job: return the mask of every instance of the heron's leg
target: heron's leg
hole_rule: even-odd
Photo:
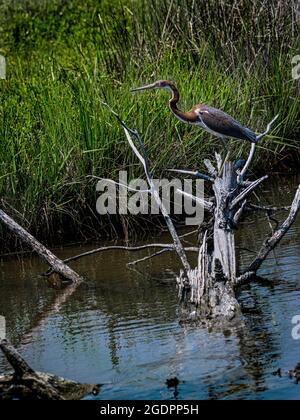
[[[221,176],[225,163],[227,162],[230,156],[230,147],[228,146],[228,142],[226,138],[222,136],[220,138],[224,147],[225,151],[226,154],[221,166],[220,170],[219,171],[218,176]]]
[[[220,136],[220,138],[222,142],[223,146],[225,150],[226,153],[227,151],[227,154],[229,150],[228,143],[227,139],[223,136]]]

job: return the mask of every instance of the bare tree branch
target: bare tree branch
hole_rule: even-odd
[[[271,129],[273,124],[277,119],[279,116],[279,114],[277,114],[268,124],[266,130],[261,134],[257,136],[256,141],[257,142],[259,141],[269,133]]]
[[[106,103],[103,103],[113,114],[117,119],[123,128],[127,139],[130,146],[135,154],[143,165],[147,180],[150,187],[151,192],[161,211],[164,217],[169,230],[174,242],[175,249],[182,263],[185,272],[188,272],[190,269],[190,265],[189,263],[183,247],[177,233],[170,216],[167,211],[160,197],[150,172],[149,161],[141,138],[137,130],[133,130],[128,127],[121,119],[116,112],[111,109]],[[133,141],[132,136],[137,139],[139,145],[142,152],[142,156],[138,151]]]
[[[191,175],[196,177],[210,182],[214,182],[214,178],[206,174],[201,173],[198,171],[187,170],[175,169],[166,169],[166,171],[171,172],[173,172],[183,174]]]
[[[114,250],[137,251],[146,249],[159,248],[164,249],[170,251],[176,251],[175,244],[169,244],[155,243],[153,244],[147,244],[139,246],[130,246],[114,245],[101,247],[67,258],[62,262],[66,263],[77,260],[84,257],[94,255],[94,254]],[[186,247],[182,248],[187,252],[198,252],[199,248],[197,247]],[[52,268],[41,275],[47,276],[51,275],[53,272]]]
[[[247,273],[252,272],[256,273],[271,251],[276,247],[283,237],[288,231],[294,222],[300,209],[300,185],[299,185],[292,204],[290,212],[287,218],[281,225],[274,233],[270,238],[265,241],[256,257],[252,262],[241,278],[242,280],[238,280],[240,284],[243,280],[243,276],[247,276]]]
[[[232,202],[230,206],[230,209],[232,209],[236,206],[242,201],[255,189],[265,180],[269,177],[266,174],[265,176],[253,182],[236,197]]]
[[[249,155],[247,160],[238,178],[242,180],[250,165],[254,157],[255,152],[256,148],[256,143],[252,143],[251,146]]]
[[[278,118],[279,114],[277,114],[267,126],[266,131],[256,137],[256,139],[255,143],[252,143],[251,146],[250,152],[247,160],[246,163],[239,176],[239,179],[243,180],[242,179],[249,167],[253,159],[255,153],[256,147],[257,142],[259,141],[270,132],[272,125],[276,120]]]
[[[139,263],[144,262],[157,256],[159,256],[164,253],[167,252],[174,251],[170,249],[163,249],[161,250],[156,252],[150,255],[144,257],[140,259],[132,261],[126,264],[129,266],[133,265],[137,265]]]
[[[238,209],[233,218],[233,223],[237,226],[238,223],[243,214],[247,201],[245,200],[244,200],[240,208]]]
[[[204,208],[209,211],[212,212],[214,207],[213,203],[207,201],[199,197],[193,196],[195,195],[190,194],[178,189],[176,189],[176,191],[186,197],[190,198],[190,199],[195,201]]]
[[[267,212],[271,212],[271,213],[275,212],[284,211],[290,211],[291,207],[292,206],[283,206],[279,207],[271,206],[265,206],[257,205],[250,203],[248,203],[247,206],[247,210],[260,211]]]

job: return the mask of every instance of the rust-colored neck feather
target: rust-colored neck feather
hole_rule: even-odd
[[[170,83],[169,86],[170,89],[172,93],[172,96],[169,102],[171,108],[177,109],[177,104],[179,100],[180,96],[178,90],[175,85]]]
[[[178,91],[175,85],[173,84],[169,84],[169,87],[172,93],[172,96],[169,102],[169,106],[172,113],[181,121],[190,124],[194,124],[198,121],[198,117],[193,111],[185,112],[181,110],[176,106],[179,101],[180,96]]]

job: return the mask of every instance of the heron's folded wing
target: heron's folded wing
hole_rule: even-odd
[[[205,125],[211,130],[221,134],[225,136],[246,140],[254,142],[256,138],[256,134],[249,129],[244,127],[237,121],[225,112],[209,106],[202,105],[199,111],[199,116],[202,120]]]

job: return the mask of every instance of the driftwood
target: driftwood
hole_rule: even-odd
[[[41,258],[53,268],[53,271],[60,275],[64,279],[70,281],[74,283],[79,283],[83,281],[83,278],[78,274],[59,259],[50,251],[28,232],[17,223],[0,208],[0,220],[18,237],[24,242],[32,248]]]
[[[101,247],[61,261],[30,234],[0,209],[0,219],[6,226],[35,251],[51,268],[44,274],[47,276],[55,274],[57,278],[53,281],[60,283],[60,278],[73,282],[59,294],[51,308],[42,318],[41,322],[54,311],[58,311],[60,307],[74,292],[83,281],[82,277],[65,264],[89,255],[114,249],[133,251],[154,248],[155,252],[151,255],[132,261],[132,266],[171,251],[176,252],[180,260],[182,268],[177,278],[177,282],[182,311],[182,320],[195,320],[203,323],[226,324],[241,320],[241,309],[235,295],[236,288],[253,279],[264,261],[293,224],[300,209],[300,185],[290,208],[259,206],[248,202],[251,195],[268,176],[265,176],[252,182],[246,179],[248,169],[251,164],[256,148],[256,143],[252,144],[248,158],[240,171],[240,166],[221,158],[217,153],[215,157],[216,163],[208,160],[204,161],[208,174],[197,171],[172,169],[168,171],[191,175],[202,179],[211,184],[214,196],[209,199],[204,199],[181,192],[186,196],[201,203],[210,216],[210,220],[204,225],[200,226],[203,236],[200,246],[184,246],[176,230],[171,218],[162,202],[152,177],[148,158],[140,135],[137,130],[131,130],[108,105],[104,104],[111,111],[123,128],[129,145],[143,166],[150,192],[156,201],[165,220],[173,242],[168,244],[150,244],[136,247],[114,246]],[[100,385],[80,384],[49,374],[34,371],[7,340],[1,340],[0,348],[13,368],[15,373],[0,377],[0,399],[23,398],[46,399],[79,399],[88,393],[98,393]],[[279,210],[289,211],[288,217],[272,234],[263,244],[258,254],[247,269],[242,274],[237,271],[235,233],[241,218],[254,211],[265,211],[268,215]],[[192,268],[187,257],[187,252],[198,252],[198,265]],[[269,123],[265,132],[256,138],[260,141],[270,130],[275,118]]]
[[[82,384],[59,377],[55,375],[34,371],[21,356],[13,346],[5,339],[0,342],[0,349],[2,350],[11,366],[13,367],[15,373],[2,376],[0,376],[0,400],[11,399],[15,398],[22,399],[62,400],[75,400],[82,398],[89,393],[98,394],[101,385],[91,384]]]

